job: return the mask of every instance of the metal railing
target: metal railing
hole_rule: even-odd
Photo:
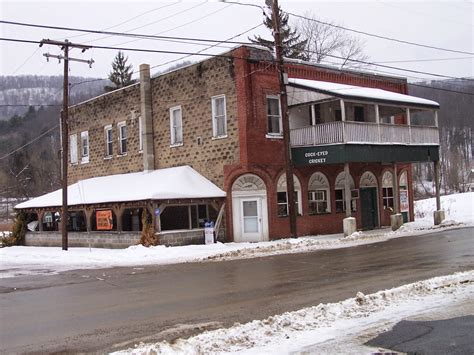
[[[342,143],[367,144],[395,144],[418,145],[439,145],[439,135],[437,127],[421,126],[415,126],[388,124],[381,124],[364,122],[342,121],[337,121],[298,128],[290,130],[290,136],[291,146],[309,146]]]

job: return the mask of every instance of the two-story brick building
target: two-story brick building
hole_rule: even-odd
[[[95,98],[70,108],[69,129],[70,145],[68,179],[72,184],[95,177],[112,176],[188,165],[226,193],[225,201],[216,197],[194,199],[188,197],[137,201],[129,206],[120,202],[84,203],[71,207],[83,221],[86,230],[95,230],[96,211],[112,209],[114,220],[113,229],[119,231],[133,219],[137,220],[140,206],[147,208],[157,216],[156,228],[164,243],[173,244],[166,241],[165,235],[178,232],[185,236],[179,243],[186,243],[186,235],[201,231],[203,219],[218,220],[225,241],[260,241],[285,237],[290,234],[287,202],[284,151],[278,73],[272,54],[265,49],[249,46],[240,46],[224,54],[151,78],[148,65],[141,65],[139,83]],[[342,232],[343,218],[354,216],[359,229],[367,229],[390,225],[390,214],[401,211],[406,221],[414,219],[411,161],[438,161],[437,103],[407,95],[407,84],[405,79],[336,68],[304,62],[287,61],[285,66],[288,76],[287,91],[289,107],[290,133],[297,207],[297,235],[308,235]],[[27,203],[16,207],[39,211],[42,219],[54,206],[41,206]],[[416,126],[416,118],[431,114],[432,126]],[[120,187],[133,191],[133,184]],[[142,227],[135,223],[135,230]]]

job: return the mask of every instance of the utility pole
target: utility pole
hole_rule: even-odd
[[[91,67],[94,62],[92,59],[88,60],[78,59],[69,57],[69,48],[78,48],[84,51],[91,48],[90,46],[72,43],[67,40],[63,42],[54,40],[44,39],[40,42],[40,48],[45,44],[60,46],[63,51],[64,55],[54,55],[47,53],[43,54],[49,62],[49,58],[57,58],[59,61],[64,60],[64,71],[63,94],[63,108],[60,120],[62,148],[61,164],[62,168],[62,210],[61,219],[62,249],[64,250],[68,250],[68,243],[67,224],[68,218],[67,191],[68,185],[67,180],[68,158],[68,117],[69,95],[69,80],[68,76],[69,70],[69,61],[73,61],[87,63]]]
[[[277,64],[277,68],[279,73],[280,99],[282,114],[282,118],[283,140],[285,151],[286,176],[288,211],[290,223],[290,233],[293,238],[297,237],[296,209],[292,159],[291,155],[290,140],[289,118],[288,113],[287,91],[286,88],[287,76],[284,67],[282,51],[282,45],[280,33],[280,22],[278,0],[272,0],[272,14],[273,30],[275,46],[275,52]]]

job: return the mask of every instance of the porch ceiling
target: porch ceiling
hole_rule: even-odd
[[[288,95],[288,103],[289,107],[305,104],[315,103],[327,100],[334,97],[342,99],[358,101],[363,101],[391,105],[400,105],[430,109],[439,109],[439,105],[437,102],[413,96],[402,94],[380,89],[364,87],[312,80],[290,78],[287,85]]]

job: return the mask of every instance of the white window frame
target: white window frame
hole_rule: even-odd
[[[90,145],[88,131],[82,131],[81,134],[81,164],[88,163],[89,161],[89,157]],[[86,144],[83,143],[86,142]]]
[[[143,152],[143,120],[141,114],[138,119],[139,127],[139,152]]]
[[[282,121],[281,101],[279,95],[267,95],[266,98],[266,118],[267,130],[266,137],[269,138],[280,138],[283,136]],[[268,111],[269,109],[269,100],[278,100],[279,120],[279,132],[269,132],[270,125],[269,124],[269,120],[270,116],[275,117],[275,115],[269,115]]]
[[[170,147],[175,147],[184,145],[183,144],[183,127],[182,110],[181,106],[176,106],[171,108],[170,109]],[[175,131],[174,120],[174,114],[175,110],[180,112],[180,117],[179,121],[180,125],[175,126],[180,128],[181,132],[181,137],[176,137],[177,133],[177,128]]]
[[[127,128],[126,121],[122,121],[122,122],[117,123],[118,133],[119,157],[120,156],[128,155],[127,154],[128,148],[127,139],[128,141]],[[122,127],[125,127],[125,137],[123,137],[123,134]],[[125,148],[124,150],[123,143],[125,140]]]
[[[212,116],[213,138],[226,138],[227,136],[227,119],[226,100],[226,96],[223,94],[219,95],[218,95],[211,97]],[[224,131],[222,134],[218,134],[217,130],[218,128],[217,122],[219,117],[223,117],[221,116],[217,117],[217,101],[222,99],[223,101],[224,112],[223,119],[223,123]]]
[[[104,157],[107,158],[111,158],[113,155],[113,136],[112,125],[106,125],[104,128],[105,148],[104,153]],[[109,151],[109,147],[110,143],[112,145],[110,150]],[[108,132],[110,132],[110,136],[109,138]],[[110,141],[109,139],[110,137]]]
[[[70,157],[70,161],[71,165],[79,164],[78,163],[77,134],[73,134],[69,136],[69,145]]]
[[[324,214],[329,213],[331,212],[329,194],[329,189],[327,188],[316,188],[318,189],[308,191],[308,205],[309,213],[314,215],[319,214]],[[320,211],[319,208],[319,203],[320,203],[325,201],[326,205],[326,210],[324,211]],[[316,204],[316,211],[311,210],[311,206],[312,202]],[[323,193],[324,196],[322,198],[318,198],[317,194],[321,194],[319,193]]]

